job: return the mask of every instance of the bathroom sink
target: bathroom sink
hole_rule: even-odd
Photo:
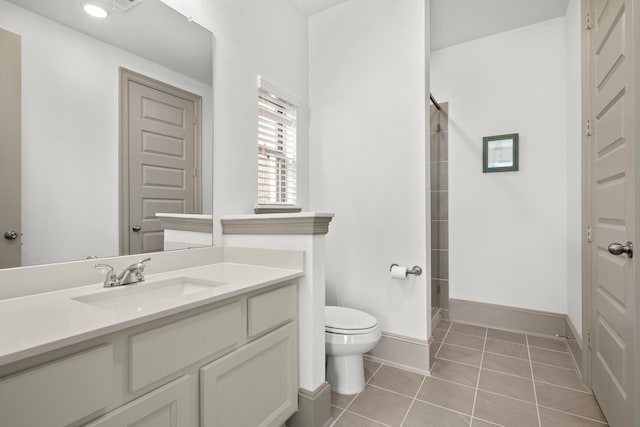
[[[185,277],[179,277],[160,281],[138,283],[110,289],[105,289],[95,293],[72,298],[74,300],[104,310],[123,315],[144,314],[174,307],[206,297],[206,293],[212,293],[216,288],[228,284],[223,282],[218,282]]]

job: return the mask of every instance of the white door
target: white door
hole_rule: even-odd
[[[162,251],[164,244],[163,231],[155,213],[179,213],[192,214],[201,213],[199,153],[200,149],[199,126],[197,119],[201,101],[200,97],[151,79],[129,73],[128,78],[121,84],[126,87],[127,117],[122,150],[126,151],[127,162],[120,167],[127,172],[128,212],[124,212],[123,235],[128,242],[128,254]]]
[[[616,427],[640,425],[635,406],[640,405],[638,392],[634,383],[639,372],[635,362],[639,356],[635,354],[636,325],[633,320],[637,317],[636,294],[638,286],[635,282],[635,259],[624,249],[635,237],[635,179],[634,158],[637,142],[634,120],[634,92],[638,77],[633,75],[633,53],[632,8],[638,6],[635,0],[590,0],[589,5],[590,28],[587,32],[587,100],[592,136],[588,139],[590,218],[592,233],[590,256],[591,306],[583,309],[591,309],[589,327],[591,342],[590,360],[592,389],[610,425]]]
[[[21,265],[21,96],[21,37],[16,34],[0,29],[0,198],[0,268],[17,267]]]

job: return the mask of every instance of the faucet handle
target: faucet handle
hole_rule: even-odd
[[[107,287],[112,287],[116,285],[116,277],[114,269],[111,265],[105,264],[96,264],[94,269],[101,270],[105,270],[107,271],[104,282],[104,286]]]
[[[134,266],[136,268],[142,273],[144,270],[146,266],[146,264],[144,264],[152,259],[149,257],[138,261]]]
[[[149,257],[141,260],[139,260],[137,264],[134,264],[136,280],[139,282],[144,281],[145,279],[144,275],[143,275],[146,264],[144,264],[152,259]]]

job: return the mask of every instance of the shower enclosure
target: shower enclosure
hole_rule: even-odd
[[[436,328],[441,319],[448,319],[448,304],[449,292],[448,281],[449,275],[448,260],[449,236],[448,205],[448,103],[438,103],[431,97],[433,103],[430,107],[430,157],[431,197],[431,286],[432,316],[432,329]]]

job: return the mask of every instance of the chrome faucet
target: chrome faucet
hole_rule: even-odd
[[[112,287],[126,285],[141,282],[145,280],[143,273],[145,268],[145,263],[151,260],[151,258],[146,258],[128,266],[116,276],[113,266],[106,264],[96,264],[95,268],[99,270],[105,270],[107,271],[104,282],[104,287]]]

